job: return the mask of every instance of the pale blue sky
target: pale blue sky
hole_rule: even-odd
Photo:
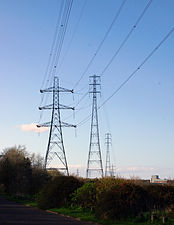
[[[132,80],[99,111],[100,133],[103,159],[105,163],[105,154],[104,137],[106,132],[111,132],[113,141],[113,151],[118,174],[127,177],[135,175],[149,178],[151,174],[158,174],[162,177],[174,177],[174,78],[173,74],[174,68],[174,33],[169,38],[136,75]],[[20,129],[20,125],[24,124],[37,123],[39,119],[39,112],[38,108],[41,98],[39,91],[43,80],[55,28],[60,2],[59,0],[0,0],[0,87],[1,116],[0,121],[1,126],[0,133],[0,149],[20,144],[25,145],[29,151],[45,155],[48,136],[47,132],[39,135],[33,131],[25,132]],[[68,53],[65,58],[63,57],[69,44],[85,0],[74,0],[67,31],[60,60],[61,66],[58,71],[61,85],[71,89],[84,71],[89,61],[94,54],[122,1],[118,0],[87,0],[86,6]],[[174,0],[153,0],[151,5],[125,45],[101,79],[102,93],[99,103],[100,105],[119,85],[143,60],[162,39],[174,25]],[[148,0],[127,0],[123,9],[118,19],[92,65],[78,86],[77,91],[86,86],[79,94],[84,94],[88,89],[89,76],[95,74],[99,75],[143,10]],[[89,142],[90,121],[77,128],[77,137],[75,137],[73,128],[63,130],[67,157],[71,172],[75,172],[78,166],[81,176],[86,168]],[[67,120],[71,123],[78,123],[91,113],[89,107],[78,112],[74,121],[73,116]],[[67,104],[76,104],[82,95],[75,95],[74,103],[72,96],[63,96],[62,101]],[[92,99],[87,96],[78,107],[82,107],[90,105]],[[48,121],[49,114],[44,114],[41,122]],[[65,118],[71,113],[67,112],[61,117]]]

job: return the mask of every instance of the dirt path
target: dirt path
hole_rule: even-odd
[[[41,210],[30,207],[25,206],[21,204],[12,202],[5,199],[1,196],[0,197],[0,225],[5,225],[9,224],[14,225],[82,225],[93,224],[91,223],[87,223],[75,220],[75,219],[70,218],[62,216],[58,214],[55,214]]]

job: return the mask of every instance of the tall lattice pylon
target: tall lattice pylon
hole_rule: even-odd
[[[105,172],[105,177],[112,176],[111,166],[110,161],[110,147],[112,143],[111,135],[110,133],[106,133],[105,136],[106,151],[106,157]]]
[[[89,93],[91,93],[93,97],[92,112],[91,124],[90,139],[89,151],[88,158],[86,174],[86,177],[89,178],[89,177],[94,178],[100,176],[98,177],[103,177],[103,169],[101,151],[100,147],[99,132],[98,120],[97,103],[97,94],[101,92],[100,91],[98,87],[100,87],[100,76],[92,75],[94,76],[90,76],[90,89]]]
[[[54,77],[54,80],[53,87],[48,88],[43,90],[40,90],[41,93],[47,92],[51,92],[53,97],[53,102],[52,104],[41,107],[39,107],[40,110],[44,110],[48,109],[52,110],[52,113],[51,122],[49,122],[37,125],[39,127],[50,127],[49,138],[48,140],[48,144],[45,157],[44,167],[47,168],[50,166],[51,161],[56,159],[56,168],[60,171],[62,171],[65,175],[69,175],[68,165],[65,152],[64,144],[63,140],[62,127],[77,127],[74,125],[72,125],[61,121],[61,117],[60,112],[61,109],[69,109],[74,110],[74,108],[70,107],[60,104],[59,100],[60,96],[59,97],[60,92],[68,92],[73,93],[73,90],[66,89],[59,86],[59,82],[58,77]]]

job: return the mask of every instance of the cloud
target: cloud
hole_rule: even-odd
[[[36,123],[33,123],[29,124],[23,124],[16,127],[20,127],[21,130],[25,132],[32,132],[39,133],[48,131],[48,128],[46,127],[42,127],[38,128]]]

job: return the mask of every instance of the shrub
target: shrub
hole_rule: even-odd
[[[36,168],[32,168],[32,174],[30,186],[30,194],[33,195],[37,194],[51,179],[51,177],[45,169],[34,167]]]
[[[148,192],[150,196],[150,200],[148,202],[148,206],[149,210],[164,210],[171,207],[173,204],[174,206],[174,188],[173,186],[163,185],[155,184],[152,184],[144,186],[144,189]]]
[[[93,182],[89,182],[84,184],[83,185],[83,186],[79,188],[74,192],[72,196],[72,200],[73,204],[74,204],[86,209],[89,208],[92,210],[94,208],[96,201],[96,190],[95,186]]]
[[[97,179],[93,182],[95,183],[96,191],[96,200],[98,200],[102,194],[103,193],[110,190],[117,185],[127,182],[126,181],[125,179],[117,178],[108,177],[106,178]]]
[[[54,177],[54,179],[48,184],[44,187],[38,195],[36,199],[37,203],[39,208],[46,209],[52,208],[65,206],[70,203],[71,198],[70,195],[71,194],[78,188],[82,185],[82,182],[78,179],[74,177],[70,176],[69,177],[65,176],[57,176],[59,177]]]
[[[123,217],[126,218],[126,217],[135,216],[147,210],[147,205],[146,207],[145,201],[148,197],[148,193],[141,187],[132,183],[121,183],[123,184],[118,184],[114,186],[109,190],[104,191],[99,197],[97,202],[96,211],[96,216],[102,218],[119,219]]]

